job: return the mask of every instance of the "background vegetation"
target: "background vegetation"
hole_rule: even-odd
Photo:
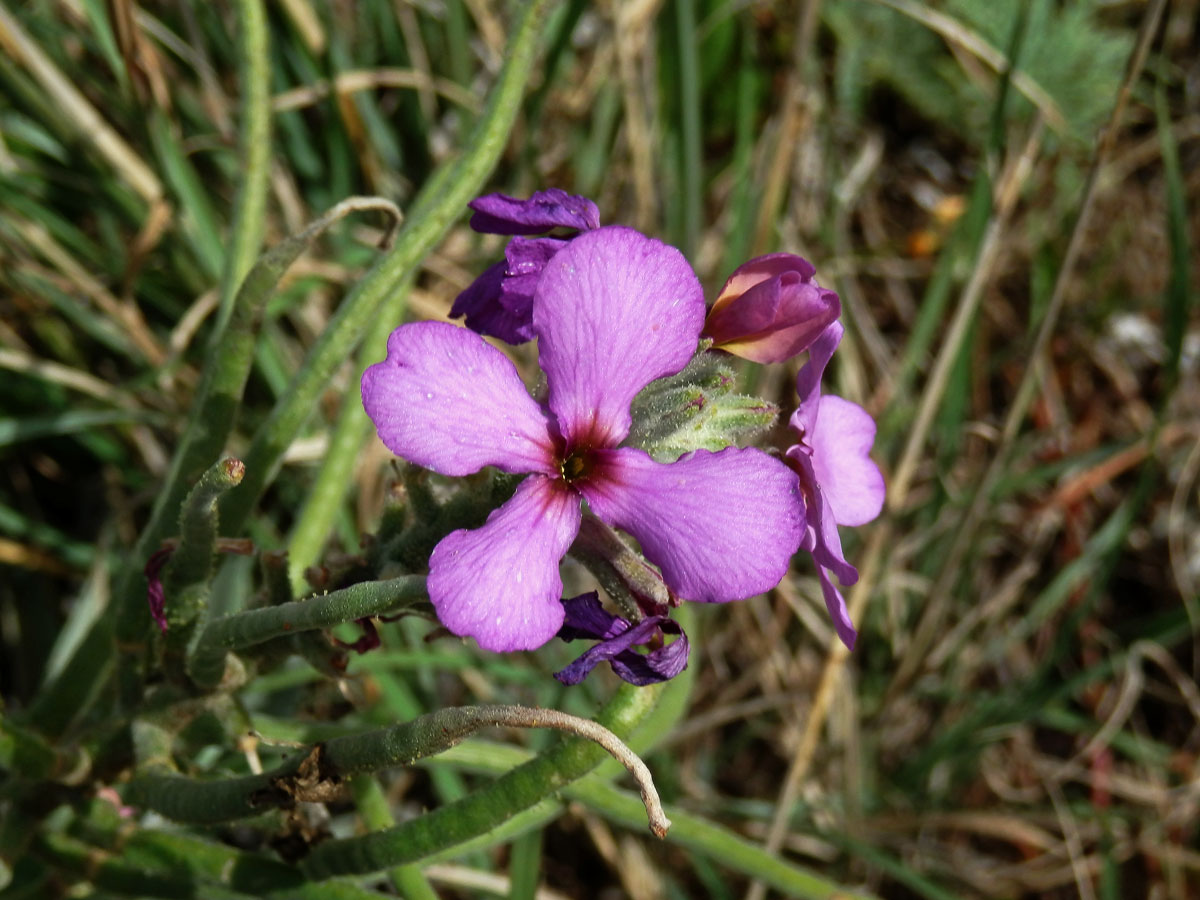
[[[1200,889],[1200,504],[1200,345],[1191,237],[1200,231],[1200,4],[1108,0],[807,0],[772,2],[566,0],[551,6],[533,78],[488,188],[521,195],[551,185],[594,197],[606,223],[628,223],[683,248],[711,291],[747,256],[783,249],[805,255],[843,299],[848,330],[833,382],[880,420],[875,456],[890,481],[885,515],[847,541],[863,577],[849,597],[862,634],[850,657],[835,644],[812,572],[802,565],[768,598],[691,612],[692,666],[672,696],[678,720],[646,757],[678,826],[659,843],[602,778],[583,782],[547,808],[548,825],[422,863],[428,884],[394,881],[408,896],[508,896],[761,897],[764,863],[702,828],[713,821],[828,879],[880,897],[1195,897]],[[4,715],[19,716],[62,674],[114,602],[112,585],[146,563],[134,550],[194,401],[208,343],[253,258],[351,194],[379,194],[408,211],[439,165],[464,150],[502,61],[516,12],[501,0],[279,0],[259,20],[267,52],[253,52],[255,3],[0,2],[0,680]],[[383,649],[351,659],[344,679],[328,678],[297,658],[246,688],[238,705],[260,738],[238,741],[215,720],[200,720],[182,736],[190,773],[241,773],[285,742],[348,733],[454,704],[520,701],[591,715],[615,687],[606,674],[567,690],[548,677],[572,650],[491,656],[409,620],[382,626]],[[503,244],[469,232],[463,216],[362,330],[369,349],[349,353],[313,397],[297,435],[237,533],[262,550],[290,549],[293,581],[311,564],[315,584],[361,550],[399,476],[359,412],[358,374],[400,315],[438,318]],[[106,671],[48,718],[65,767],[47,798],[41,843],[0,830],[10,896],[225,896],[214,886],[197,888],[166,849],[123,848],[120,823],[90,799],[109,782],[71,755],[117,689]],[[367,211],[331,228],[302,256],[269,302],[228,452],[246,459],[345,295],[377,257],[386,215]],[[474,742],[337,799],[311,828],[342,833],[455,800],[551,739],[535,731]],[[269,816],[243,827],[201,829],[205,844],[265,851],[284,826]],[[227,557],[213,603],[237,610],[258,584],[251,557]],[[746,371],[754,389],[790,407],[793,369]],[[270,118],[252,116],[254,85],[269,87]],[[113,878],[125,859],[152,881]]]

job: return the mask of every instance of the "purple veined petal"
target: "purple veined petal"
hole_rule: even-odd
[[[826,500],[821,484],[816,480],[815,469],[811,455],[798,445],[788,449],[787,454],[799,471],[799,479],[804,502],[807,533],[802,545],[812,556],[816,566],[831,569],[843,585],[851,585],[857,582],[858,575],[857,569],[846,561],[841,547],[838,526],[831,506]]]
[[[677,640],[644,654],[629,650],[614,657],[611,663],[614,672],[623,680],[637,686],[642,686],[669,680],[682,672],[687,666],[690,653],[688,638],[676,622],[664,621],[661,625],[663,632],[678,633]]]
[[[821,383],[825,369],[841,341],[845,328],[836,320],[822,332],[809,348],[810,356],[809,361],[802,366],[797,376],[796,387],[799,400],[797,408],[789,420],[791,426],[800,432],[803,441],[815,429],[821,391]]]
[[[597,592],[593,591],[563,600],[565,620],[558,636],[565,641],[580,639],[607,639],[616,637],[631,627],[628,621],[605,610],[600,602]]]
[[[803,507],[797,475],[783,463],[758,450],[731,447],[715,453],[699,449],[669,464],[658,463],[638,448],[597,451],[594,474],[576,484],[600,519],[633,535],[640,542],[645,557],[660,567],[665,583],[682,598],[703,602],[722,602],[749,597],[773,588],[787,572],[791,557],[799,546],[803,528]]]
[[[668,680],[676,676],[686,668],[689,655],[689,643],[681,627],[665,617],[651,616],[634,626],[615,616],[625,627],[620,633],[595,645],[553,677],[567,685],[579,684],[600,662],[608,661],[618,677],[635,686],[643,686]],[[640,653],[633,647],[650,642],[660,629],[665,634],[678,634],[677,640],[646,653]]]
[[[505,275],[500,289],[499,302],[515,321],[520,321],[520,331],[530,339],[534,336],[532,321],[532,312],[534,296],[541,274],[547,262],[566,245],[568,241],[552,238],[526,238],[516,237],[511,240],[506,250],[506,262]]]
[[[494,651],[534,650],[553,638],[564,622],[559,564],[578,532],[581,517],[579,496],[558,480],[534,474],[520,483],[513,497],[495,511],[479,529],[454,531],[438,544],[431,555],[427,585],[429,595],[441,622],[453,633],[474,638],[482,648]]]
[[[505,292],[509,287],[509,280],[506,276],[506,263],[502,261],[492,265],[455,299],[450,312],[450,318],[465,317],[465,327],[478,334],[492,336],[514,345],[533,339],[532,322],[532,285],[523,299],[523,305],[509,302]]]
[[[815,427],[807,439],[813,450],[812,461],[816,482],[822,490],[825,502],[830,506],[834,520],[840,525],[854,526],[866,524],[879,515],[886,494],[882,473],[869,456],[876,430],[875,422],[862,407],[835,395],[824,395],[821,399]]]
[[[578,442],[594,447],[615,446],[627,435],[630,425],[629,402],[650,381],[682,370],[696,349],[704,314],[702,287],[683,255],[676,249],[625,227],[606,227],[577,236],[548,263],[539,282],[534,303],[534,330],[539,339],[539,358],[549,386],[548,402],[569,445]]]
[[[477,232],[507,235],[531,235],[547,232],[557,227],[591,230],[599,227],[599,210],[591,200],[579,195],[570,195],[564,190],[553,188],[536,192],[525,200],[498,193],[481,196],[467,204],[474,212],[469,224]]]
[[[833,622],[839,638],[848,649],[853,650],[855,645],[857,633],[850,619],[847,607],[844,599],[824,568],[818,565],[817,569],[827,610]]]
[[[598,664],[605,661],[611,661],[620,654],[624,653],[634,646],[649,641],[657,630],[661,621],[660,617],[649,617],[636,625],[631,626],[623,620],[625,628],[614,636],[603,639],[584,653],[571,664],[554,675],[561,682],[569,685],[578,684]]]
[[[385,445],[402,458],[445,475],[468,475],[490,464],[508,472],[558,472],[547,420],[539,405],[531,398],[510,359],[469,330],[440,322],[423,322],[400,326],[389,336],[387,358],[364,371],[361,384],[364,406]]]
[[[568,241],[556,238],[532,238],[514,237],[507,246],[505,251],[506,261],[506,274],[510,277],[534,275],[539,276],[549,260],[568,244]]]

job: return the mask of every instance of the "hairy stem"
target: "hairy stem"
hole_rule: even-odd
[[[270,807],[288,807],[299,801],[329,799],[347,777],[414,762],[449,749],[479,730],[490,727],[551,728],[576,735],[596,745],[568,744],[546,756],[589,770],[600,761],[599,747],[610,754],[632,774],[640,789],[652,832],[661,837],[670,828],[648,769],[617,735],[601,724],[553,710],[512,706],[478,706],[446,708],[386,729],[333,739],[293,757],[271,772],[228,779],[201,781],[164,772],[158,765],[129,784],[127,801],[180,822],[210,824],[250,816]],[[534,789],[558,786],[577,777],[558,771]],[[376,833],[367,838],[405,833],[410,824]],[[406,859],[371,867],[386,869],[413,860]],[[470,797],[443,809],[469,806]]]
[[[382,615],[410,605],[426,596],[424,576],[405,576],[385,581],[360,583],[331,593],[275,606],[250,610],[213,620],[204,627],[188,661],[188,673],[198,685],[211,688],[219,682],[224,670],[224,659],[227,652],[254,646],[284,635],[324,628],[372,616]]]
[[[316,847],[301,865],[310,878],[321,879],[339,875],[364,874],[415,861],[484,834],[523,811],[529,809],[595,768],[605,758],[603,748],[584,740],[569,740],[511,771],[476,793],[392,829],[352,838],[330,841]],[[661,686],[639,688],[623,685],[597,718],[597,723],[624,739],[652,712],[661,693]]]

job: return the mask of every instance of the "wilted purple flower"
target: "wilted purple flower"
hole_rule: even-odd
[[[556,680],[568,685],[578,684],[601,662],[608,661],[616,674],[627,683],[643,686],[668,680],[676,676],[686,668],[689,654],[688,640],[681,627],[666,616],[647,616],[635,625],[603,609],[595,591],[564,600],[565,621],[557,636],[563,640],[588,639],[601,641],[555,675]],[[679,635],[675,641],[655,648],[644,654],[632,648],[650,643],[665,634]]]
[[[457,297],[450,312],[451,317],[465,316],[466,327],[480,334],[494,336],[513,345],[533,339],[532,314],[533,295],[540,273],[551,257],[567,244],[567,239],[554,237],[532,238],[518,236],[544,234],[556,228],[573,228],[582,232],[599,228],[599,210],[592,201],[579,195],[570,195],[558,188],[535,192],[527,201],[497,193],[482,196],[467,204],[475,211],[469,226],[482,233],[516,235],[506,247],[505,260],[491,266]]]
[[[801,491],[804,497],[806,528],[800,547],[813,555],[825,601],[841,640],[852,650],[856,636],[843,598],[828,575],[831,570],[843,585],[855,584],[859,572],[844,559],[837,525],[858,526],[873,520],[881,511],[886,491],[882,474],[869,455],[877,427],[868,413],[858,405],[834,395],[821,395],[821,377],[845,330],[835,321],[819,336],[810,349],[810,358],[797,375],[798,406],[789,423],[799,434],[799,442],[785,452],[800,474]]]
[[[760,363],[782,362],[805,350],[840,313],[840,302],[836,293],[819,287],[814,279],[815,269],[807,260],[793,254],[777,253],[755,258],[738,267],[728,279],[709,312],[703,334],[714,340],[714,348]]]
[[[545,407],[529,396],[511,360],[472,332],[441,322],[402,325],[389,338],[387,360],[369,367],[362,378],[363,403],[383,442],[402,458],[446,475],[465,476],[489,465],[511,473],[532,473],[480,529],[453,531],[431,554],[428,591],[440,619],[454,633],[471,637],[490,650],[533,649],[557,634],[564,618],[558,565],[579,531],[583,498],[599,519],[632,535],[678,596],[707,603],[748,597],[773,587],[786,571],[803,529],[796,473],[758,449],[695,450],[670,464],[656,462],[644,450],[620,446],[631,426],[630,402],[649,382],[683,369],[696,347],[704,311],[701,285],[678,250],[623,227],[609,227],[581,234],[552,258],[539,279],[533,302],[532,325],[549,389]]]

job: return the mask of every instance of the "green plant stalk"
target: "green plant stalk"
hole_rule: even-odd
[[[48,737],[56,737],[62,734],[78,715],[92,707],[98,691],[102,688],[114,668],[113,631],[110,616],[100,615],[55,678],[39,691],[23,720],[33,723],[40,732]]]
[[[673,824],[667,841],[695,852],[733,870],[749,875],[782,892],[785,896],[807,900],[869,900],[870,895],[851,890],[786,861],[724,827],[674,807],[667,809]],[[644,818],[644,811],[637,796],[596,779],[588,778],[570,786],[564,792],[568,798],[581,803],[610,821],[628,828],[640,828],[637,812]]]
[[[375,831],[393,827],[395,823],[385,795],[376,777],[372,775],[363,775],[351,779],[350,786],[360,814],[369,829]],[[405,900],[437,900],[438,896],[417,865],[403,865],[392,868],[389,873],[393,885]]]
[[[541,872],[542,846],[542,834],[540,830],[534,830],[521,835],[512,843],[509,867],[510,887],[509,900],[535,900]]]
[[[756,877],[790,897],[866,900],[872,895],[852,891],[782,859],[726,828],[680,808],[666,807],[673,825],[665,840],[702,855],[734,871]],[[563,797],[580,803],[614,823],[639,830],[644,827],[645,813],[638,795],[608,784],[603,768],[562,789]],[[436,758],[421,764],[426,767],[453,765],[482,774],[502,774],[535,758],[524,748],[476,739],[466,741]]]
[[[243,167],[245,175],[239,197],[230,249],[226,256],[220,318],[193,410],[148,523],[134,550],[133,563],[119,580],[116,593],[116,636],[122,644],[142,641],[150,624],[142,605],[141,566],[171,530],[185,493],[222,450],[232,426],[250,368],[267,300],[280,276],[303,247],[292,253],[269,254],[250,268],[262,240],[270,146],[270,106],[265,13],[259,0],[240,0],[240,19],[243,84]]]
[[[237,0],[241,96],[239,154],[242,177],[235,202],[231,233],[220,286],[220,299],[214,335],[216,341],[224,340],[227,326],[233,313],[240,285],[252,267],[262,245],[266,227],[266,214],[272,146],[271,125],[272,116],[270,82],[270,47],[265,7],[262,0]]]
[[[346,778],[414,762],[449,749],[483,728],[520,722],[528,726],[552,725],[556,711],[498,706],[449,707],[388,728],[334,738],[296,754],[270,772],[225,779],[199,780],[166,772],[161,758],[170,736],[152,726],[147,742],[152,756],[148,770],[128,784],[126,801],[180,822],[208,825],[251,816],[276,806],[291,807],[297,800],[324,798]],[[586,741],[565,743],[558,753],[578,765],[587,764],[586,772],[598,764],[605,751],[600,745]],[[657,690],[650,696],[628,705],[638,711],[657,697]],[[453,809],[470,800],[470,796],[442,809]],[[387,868],[404,863],[386,863],[376,868]],[[541,801],[540,795],[527,805]]]
[[[227,458],[210,467],[185,499],[179,521],[180,542],[163,572],[163,582],[169,599],[184,589],[193,585],[208,582],[213,573],[217,536],[217,501],[222,494],[238,484],[244,475],[244,467],[239,460]]]
[[[315,848],[300,866],[309,877],[318,880],[337,875],[364,874],[423,859],[432,854],[490,831],[520,812],[534,806],[596,767],[603,759],[605,750],[587,741],[570,738],[473,794],[392,829],[358,837],[326,842]],[[623,685],[595,720],[621,738],[628,737],[653,710],[661,693],[661,686],[639,688]]]
[[[702,225],[702,155],[700,81],[696,26],[695,0],[675,0],[679,48],[681,127],[681,143],[683,194],[684,253],[692,260],[698,248]]]
[[[242,284],[227,333],[214,347],[194,402],[195,413],[188,421],[149,520],[139,539],[115,592],[117,638],[124,643],[135,643],[143,639],[150,620],[144,611],[145,597],[141,566],[173,531],[180,508],[187,492],[220,453],[230,432],[252,363],[255,340],[262,323],[266,303],[279,278],[304,247],[305,243],[289,240],[272,249],[253,268]]]
[[[183,898],[194,895],[193,879],[186,873],[177,875],[149,872],[64,834],[44,833],[36,839],[32,848],[33,853],[57,869],[72,873],[102,889],[116,894],[160,898]],[[231,892],[221,891],[218,887],[212,895],[215,900],[231,896]]]
[[[280,897],[289,900],[382,900],[382,895],[343,881],[316,883],[305,881],[293,867],[273,859],[242,852],[187,836],[159,831],[140,830],[133,833],[119,855],[60,833],[38,836],[32,852],[58,869],[71,872],[117,896],[177,898],[210,898],[214,900]]]
[[[51,778],[77,763],[68,752],[58,750],[42,740],[41,736],[21,727],[0,711],[0,770],[6,770],[16,777],[34,780]]]
[[[344,500],[358,462],[359,452],[372,428],[361,401],[357,378],[352,380],[352,385],[343,399],[343,407],[332,435],[329,447],[290,535],[288,549],[288,575],[294,590],[303,590],[305,569],[316,562]],[[357,371],[365,370],[366,366],[383,358],[386,353],[386,342],[391,332],[403,319],[413,278],[411,273],[385,303],[360,353]]]
[[[471,148],[464,156],[440,169],[424,189],[391,251],[379,261],[347,297],[306,358],[287,391],[259,429],[245,457],[248,475],[242,485],[223,500],[221,511],[222,528],[228,535],[240,532],[252,507],[278,471],[284,451],[300,432],[337,367],[349,357],[387,299],[420,264],[479,190],[501,154],[520,107],[521,97],[532,68],[538,40],[547,20],[546,9],[552,0],[527,0],[508,46],[508,55],[485,111],[468,141]]]
[[[133,553],[134,564],[123,570],[115,594],[115,634],[122,652],[118,657],[119,699],[127,706],[136,702],[142,679],[139,671],[144,649],[143,643],[150,618],[145,611],[145,589],[139,562],[147,560],[174,530],[173,518],[183,502],[185,494],[221,450],[231,430],[253,359],[256,336],[262,324],[266,305],[280,278],[316,236],[350,212],[365,209],[383,209],[399,219],[400,213],[393,203],[375,198],[350,198],[338,204],[304,230],[281,241],[258,260],[240,286],[232,320],[225,336],[214,348],[195,399],[196,413],[190,418],[171,464],[167,479]]]
[[[213,620],[204,627],[188,661],[188,673],[200,686],[213,687],[220,681],[224,670],[224,659],[227,652],[251,647],[285,635],[329,627],[367,617],[387,614],[426,597],[424,576],[405,576],[385,581],[359,583],[331,593],[270,607],[249,610]]]

